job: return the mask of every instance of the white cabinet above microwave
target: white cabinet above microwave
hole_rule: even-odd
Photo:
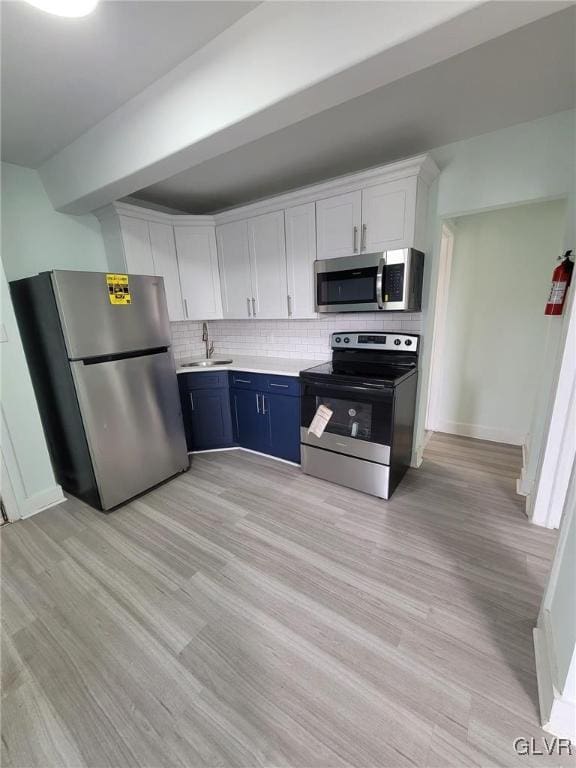
[[[414,246],[422,248],[427,204],[428,186],[415,176],[388,181],[319,200],[316,204],[317,232],[317,259],[326,259],[352,256],[357,254],[399,249]]]

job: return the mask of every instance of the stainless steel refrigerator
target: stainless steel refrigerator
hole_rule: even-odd
[[[63,489],[100,509],[109,510],[170,477],[187,469],[189,465],[177,384],[163,281],[160,277],[136,275],[122,276],[76,271],[52,271],[10,283],[11,293],[56,477]]]

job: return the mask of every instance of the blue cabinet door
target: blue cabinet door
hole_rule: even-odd
[[[300,398],[280,395],[264,394],[264,407],[268,421],[270,452],[273,455],[293,462],[300,463]]]
[[[232,422],[231,418],[229,398],[227,389],[216,389],[212,389],[188,391],[190,424],[190,450],[202,450],[214,448],[229,447],[233,441]]]
[[[234,424],[235,439],[240,446],[261,452],[269,452],[270,448],[268,418],[264,412],[262,394],[251,390],[231,389],[231,396]]]

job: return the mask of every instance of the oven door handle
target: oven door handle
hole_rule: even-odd
[[[383,290],[384,275],[384,271],[386,266],[386,256],[385,252],[379,261],[376,279],[376,296],[377,302],[379,309],[384,309]]]
[[[393,395],[393,387],[382,385],[375,385],[366,383],[361,385],[326,384],[303,379],[303,382],[306,388],[303,395],[330,392],[332,397],[336,399],[343,394],[348,393],[369,396],[373,399],[392,399]]]

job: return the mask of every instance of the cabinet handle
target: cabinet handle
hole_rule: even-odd
[[[267,414],[266,405],[266,399],[264,395],[262,395],[262,414],[265,415]]]
[[[256,393],[256,401],[257,413],[260,414],[260,406],[259,397],[260,397],[259,393]]]
[[[194,411],[195,409],[193,395],[194,394],[190,393],[190,398],[191,410]]]
[[[250,384],[251,382],[251,380],[239,379],[241,378],[234,377],[234,383],[243,383]]]
[[[291,316],[292,316],[292,300],[291,295],[288,295],[287,298],[288,315]]]
[[[355,254],[358,251],[357,244],[358,227],[354,225],[353,230],[353,250]]]
[[[361,242],[361,251],[366,249],[366,243],[367,225],[363,223],[362,227]]]
[[[256,304],[254,296],[252,299],[252,305],[253,317],[256,317]]]
[[[270,383],[271,388],[272,387],[285,388],[289,388],[289,385],[285,384]]]
[[[184,299],[184,303],[185,315],[187,319],[189,316],[188,312],[188,308],[187,299]]]
[[[247,309],[248,315],[250,318],[251,314],[250,303],[250,298],[247,298]]]

